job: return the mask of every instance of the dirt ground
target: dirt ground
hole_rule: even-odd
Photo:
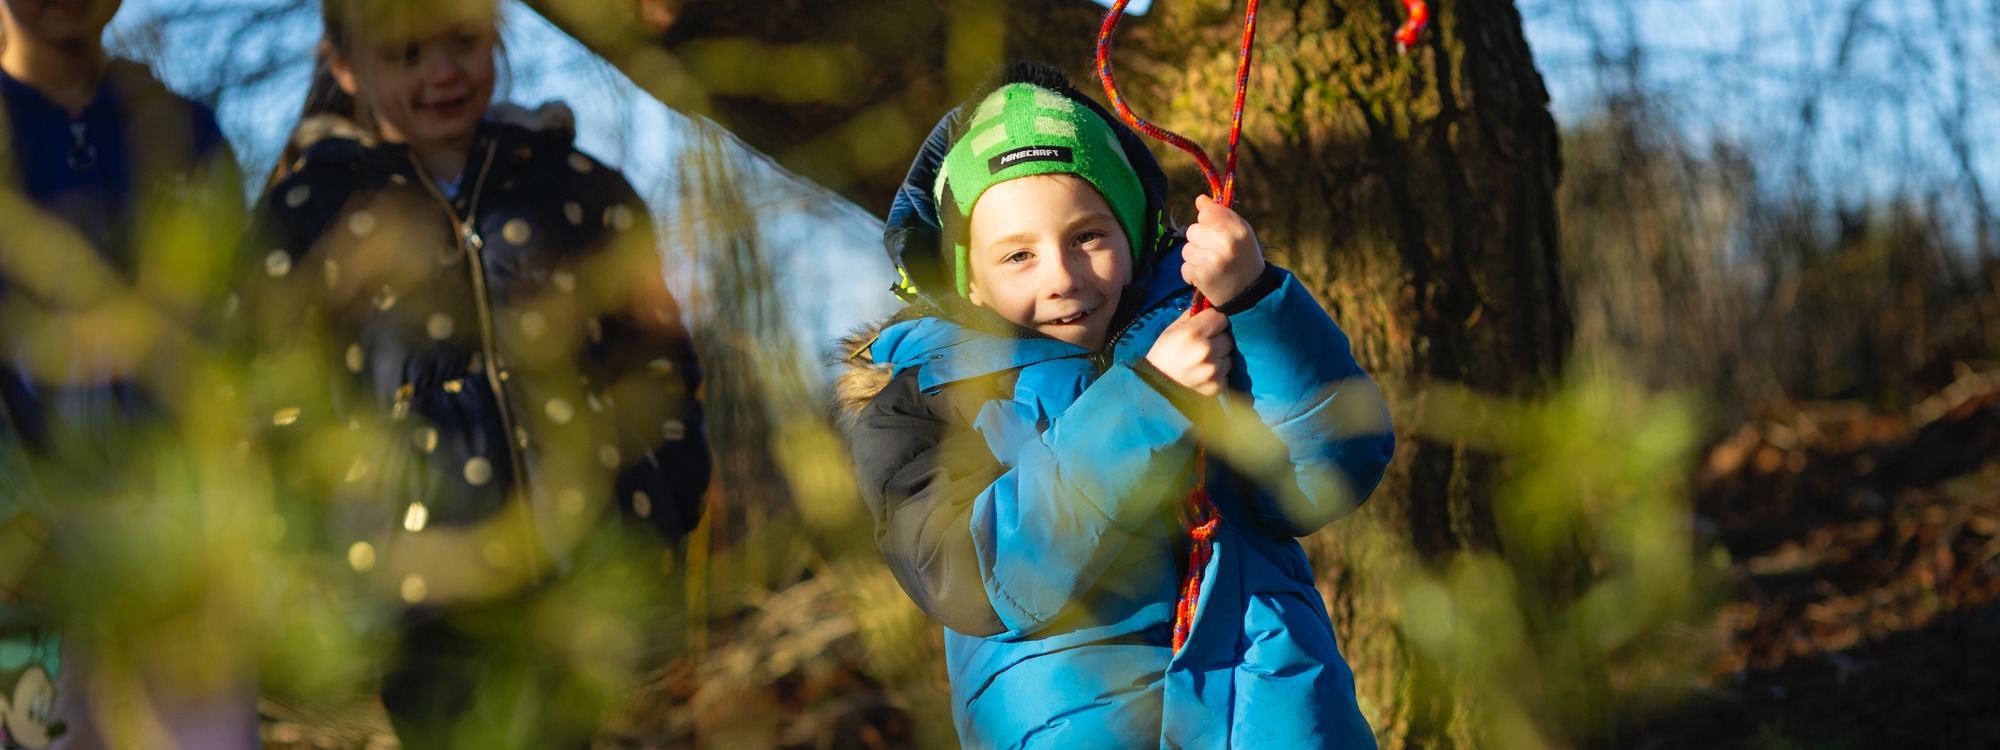
[[[1719,625],[1729,632],[1730,647],[1708,670],[1709,688],[1666,715],[1632,722],[1614,740],[1619,748],[2000,748],[2000,376],[1967,374],[1943,392],[1899,414],[1848,403],[1792,404],[1773,410],[1712,449],[1700,478],[1699,525],[1732,553],[1735,600],[1721,609]]]

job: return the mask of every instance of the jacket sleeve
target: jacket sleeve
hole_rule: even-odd
[[[606,386],[616,394],[610,412],[620,444],[632,452],[617,457],[616,500],[627,516],[645,520],[664,538],[674,542],[686,536],[700,522],[712,465],[698,393],[703,374],[677,301],[667,288],[650,213],[631,186],[619,178],[610,208],[609,263],[599,268],[597,282],[625,287],[609,294],[614,300],[596,321],[602,339],[592,342],[590,353],[600,365]]]
[[[1002,468],[976,433],[946,425],[941,417],[919,417],[879,396],[864,415],[854,435],[862,482],[877,520],[878,543],[903,586],[924,610],[949,628],[968,635],[1022,637],[1034,634],[1079,603],[1132,539],[1157,524],[1163,501],[1185,485],[1193,450],[1190,421],[1169,400],[1130,368],[1120,365],[1100,377],[1055,423],[1016,449],[1012,468]],[[913,370],[904,372],[884,395],[915,390]]]
[[[944,403],[957,394],[928,396],[920,392],[914,367],[897,376],[864,407],[847,431],[861,492],[875,522],[876,543],[893,575],[919,608],[943,626],[965,635],[991,636],[1006,630],[987,597],[969,526],[973,502],[1003,471],[976,433],[948,419],[953,410]]]
[[[970,526],[989,597],[1012,638],[1032,635],[1081,600],[1123,550],[1158,519],[1164,502],[1186,493],[1194,447],[1191,421],[1170,400],[1127,365],[1113,366],[1032,442],[1019,448],[1015,466],[986,488],[975,501]]]
[[[1394,443],[1387,407],[1378,387],[1354,360],[1347,336],[1289,272],[1271,267],[1277,278],[1265,296],[1229,317],[1242,368],[1232,380],[1247,390],[1257,418],[1282,445],[1269,448],[1287,458],[1276,470],[1251,472],[1263,487],[1252,508],[1261,520],[1292,536],[1308,535],[1357,507],[1375,487],[1393,453]]]
[[[332,221],[333,211],[311,202],[288,208],[281,196],[288,191],[331,193],[325,185],[308,185],[308,176],[299,175],[276,185],[277,193],[264,195],[252,206],[243,236],[233,252],[229,270],[230,283],[224,299],[211,314],[210,336],[239,369],[237,390],[252,413],[247,416],[266,433],[302,432],[268,428],[332,422],[337,399],[332,395],[332,361],[324,350],[321,323],[323,278],[307,256],[319,239],[318,233]],[[276,411],[295,410],[289,418],[274,420]]]

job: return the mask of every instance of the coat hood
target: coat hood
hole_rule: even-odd
[[[836,374],[833,386],[834,415],[846,426],[898,375],[918,365],[926,366],[918,382],[926,392],[945,384],[980,377],[1052,359],[1089,357],[1090,350],[1056,340],[1001,319],[989,310],[955,297],[936,299],[925,297],[878,321],[858,328],[837,341],[831,353]]]
[[[900,368],[892,357],[878,361],[874,347],[891,326],[928,319],[964,321],[967,328],[1000,337],[1015,338],[1036,335],[998,319],[989,312],[961,300],[920,298],[891,314],[854,330],[836,341],[831,355],[836,374],[833,386],[833,403],[835,415],[843,426],[856,417],[867,404],[883,391]]]
[[[977,352],[970,362],[959,362],[966,352],[959,351],[950,360],[952,372],[925,378],[927,385],[1019,365],[1054,357],[1087,356],[1091,353],[1010,323],[956,295],[937,298],[921,295],[904,308],[884,318],[858,328],[836,341],[829,355],[836,374],[832,388],[834,415],[844,428],[911,362],[905,360],[972,339],[985,339],[996,342],[991,351]],[[1181,275],[1181,250],[1177,233],[1170,238],[1176,243],[1157,257],[1124,292],[1117,319],[1126,320],[1145,311],[1182,301],[1191,289]],[[933,319],[929,336],[896,336],[897,356],[874,351],[892,329],[925,320]],[[1040,342],[1022,347],[1021,342]]]
[[[561,140],[565,143],[573,142],[575,133],[575,116],[568,104],[552,100],[532,109],[514,103],[499,103],[490,107],[484,119],[486,123],[513,127]],[[303,117],[290,136],[287,144],[300,153],[306,153],[320,144],[332,141],[351,141],[367,149],[381,144],[379,138],[369,129],[352,119],[338,114],[321,113]]]
[[[892,367],[886,363],[876,363],[870,350],[884,328],[896,320],[897,316],[890,316],[858,328],[836,341],[831,356],[836,373],[832,387],[834,416],[845,432],[866,406],[887,387],[892,378]]]

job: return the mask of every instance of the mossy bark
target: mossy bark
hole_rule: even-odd
[[[1434,0],[1432,31],[1407,55],[1393,48],[1403,6],[1392,0],[1267,0],[1261,4],[1258,48],[1238,170],[1238,205],[1278,262],[1298,272],[1345,329],[1361,362],[1387,385],[1402,439],[1389,475],[1361,511],[1308,541],[1367,713],[1388,747],[1476,747],[1476,703],[1454,695],[1434,670],[1419,669],[1401,639],[1395,590],[1402,570],[1465,550],[1499,546],[1491,506],[1496,463],[1458,444],[1419,436],[1450,433],[1423,426],[1465,417],[1427,412],[1422,385],[1445,380],[1499,395],[1532,396],[1554,383],[1571,336],[1559,258],[1555,191],[1560,171],[1557,131],[1516,10],[1511,0]],[[651,20],[655,43],[674,54],[706,39],[728,37],[843,51],[861,70],[835,97],[794,104],[753,93],[713,94],[697,107],[785,165],[876,211],[885,208],[914,148],[932,123],[1002,58],[1033,57],[1062,65],[1092,91],[1091,53],[1102,10],[1081,0],[856,0],[834,8],[801,0],[745,4],[729,0],[636,0],[637,17]],[[1124,22],[1114,56],[1121,84],[1136,111],[1220,153],[1228,125],[1242,4],[1215,0],[1157,0],[1150,14]],[[1173,202],[1184,221],[1203,182],[1186,157],[1161,149],[1178,190]],[[859,127],[873,150],[902,153],[903,161],[840,151]]]
[[[1450,665],[1416,665],[1400,638],[1397,588],[1404,566],[1440,560],[1456,550],[1499,546],[1491,505],[1495,461],[1456,444],[1416,436],[1450,433],[1421,423],[1466,419],[1469,415],[1429,413],[1420,390],[1426,382],[1449,381],[1494,394],[1531,395],[1554,383],[1571,336],[1560,267],[1555,192],[1560,170],[1557,133],[1513,3],[1502,0],[1434,2],[1436,25],[1415,50],[1399,55],[1391,37],[1401,20],[1400,3],[1347,0],[1274,0],[1260,4],[1259,44],[1238,172],[1238,206],[1280,263],[1300,273],[1352,338],[1355,353],[1388,387],[1402,440],[1391,471],[1363,510],[1309,540],[1342,645],[1355,670],[1364,708],[1387,747],[1479,747],[1477,701],[1451,694]],[[1139,112],[1218,151],[1226,137],[1241,5],[1219,2],[1160,2],[1151,17],[1134,20],[1118,42],[1120,81]],[[1191,167],[1175,173],[1185,207],[1202,182]]]

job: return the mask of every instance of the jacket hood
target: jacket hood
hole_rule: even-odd
[[[833,388],[834,413],[844,426],[884,390],[894,377],[919,364],[930,365],[919,384],[926,389],[1051,358],[1089,356],[1089,350],[1055,340],[1001,319],[991,311],[956,297],[937,299],[925,297],[915,301],[893,314],[858,328],[836,341],[831,354],[836,372]]]
[[[864,410],[897,378],[915,369],[915,388],[927,395],[954,383],[977,380],[1054,360],[1087,360],[1094,354],[1088,349],[1029,332],[995,332],[944,317],[931,315],[909,315],[907,311],[859,329],[836,342],[837,371],[833,387],[834,414],[843,432],[849,434]]]
[[[832,387],[834,416],[845,432],[868,404],[887,387],[892,379],[892,366],[886,363],[876,363],[870,347],[879,339],[882,330],[898,318],[893,315],[855,329],[837,340],[830,355],[836,372]]]
[[[1002,341],[1042,341],[1053,347],[1048,352],[1011,345],[998,354],[982,353],[979,362],[951,366],[952,372],[925,379],[931,384],[952,379],[972,369],[996,368],[1002,363],[1022,364],[1045,355],[1066,356],[1088,355],[1082,348],[1058,342],[998,318],[992,312],[953,295],[942,298],[922,296],[895,313],[858,328],[837,340],[830,354],[836,372],[832,390],[835,415],[843,428],[899,374],[918,358],[973,337]],[[1176,244],[1159,256],[1134,283],[1125,288],[1118,315],[1120,321],[1180,298],[1192,291],[1181,275],[1181,248]],[[936,326],[927,336],[910,336],[916,331],[890,331],[898,326],[933,319]],[[891,338],[893,352],[875,351],[886,336]]]
[[[550,101],[531,109],[512,103],[499,103],[490,107],[484,119],[488,123],[511,126],[536,133],[559,137],[566,142],[573,141],[575,133],[575,115],[569,106],[559,101]],[[351,119],[337,114],[323,113],[302,118],[289,139],[291,145],[302,151],[328,140],[345,140],[357,142],[365,147],[374,147],[380,140],[368,129]]]
[[[967,303],[952,304],[950,300],[941,301],[925,298],[914,301],[893,313],[857,328],[836,341],[831,354],[836,373],[833,388],[835,415],[844,427],[871,401],[882,392],[900,369],[891,356],[878,361],[874,347],[881,339],[885,330],[898,324],[930,318],[943,318],[954,315],[988,325],[993,333],[1003,335],[1022,335],[1028,333],[1019,329],[1007,331],[999,327],[1007,324],[980,315],[981,310]]]

